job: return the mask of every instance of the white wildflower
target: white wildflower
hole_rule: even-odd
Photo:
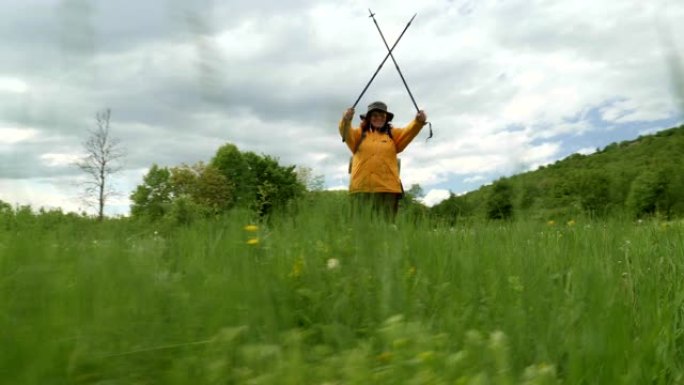
[[[339,268],[340,264],[339,260],[335,258],[331,258],[327,260],[327,268],[330,270],[334,270],[338,268]]]

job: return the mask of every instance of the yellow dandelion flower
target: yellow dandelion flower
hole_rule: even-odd
[[[249,245],[258,245],[259,241],[259,239],[257,238],[249,238],[246,243]]]
[[[553,220],[549,220],[547,223],[548,226],[554,226],[556,222]]]
[[[258,226],[251,224],[250,225],[246,225],[244,228],[245,231],[250,232],[254,232],[258,231]]]
[[[289,275],[290,277],[295,278],[299,278],[302,274],[304,267],[304,262],[303,258],[299,257],[294,263],[292,267],[292,269]]]
[[[571,227],[575,225],[576,224],[575,220],[569,220],[567,223],[567,225]]]

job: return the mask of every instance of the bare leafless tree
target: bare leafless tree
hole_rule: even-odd
[[[109,128],[111,111],[108,109],[96,114],[97,127],[89,132],[89,136],[83,145],[86,155],[76,163],[77,167],[86,174],[87,179],[83,182],[84,192],[83,200],[87,205],[97,207],[98,220],[103,220],[105,204],[109,198],[117,194],[111,184],[111,176],[122,169],[121,159],[126,155],[118,139],[111,136]]]

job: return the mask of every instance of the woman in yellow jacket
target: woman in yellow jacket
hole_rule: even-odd
[[[398,202],[403,194],[403,188],[400,180],[397,154],[403,151],[406,147],[417,135],[425,124],[427,119],[425,112],[421,110],[416,114],[415,119],[404,128],[395,128],[391,124],[394,114],[388,111],[387,105],[379,100],[369,105],[366,114],[360,116],[361,120],[360,127],[355,128],[350,125],[354,114],[354,109],[350,108],[345,111],[339,124],[339,131],[343,140],[353,154],[350,169],[351,176],[349,189],[354,207],[370,206],[375,214],[380,214],[393,221],[398,209]]]

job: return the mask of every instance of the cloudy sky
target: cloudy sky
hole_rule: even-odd
[[[0,201],[76,210],[85,208],[78,198],[83,175],[71,164],[83,154],[83,144],[99,110],[111,109],[111,130],[128,152],[122,170],[113,180],[121,195],[109,203],[108,214],[127,214],[130,194],[152,164],[171,166],[209,160],[220,145],[230,141],[243,150],[276,156],[284,166],[293,164],[312,168],[315,175],[324,175],[327,188],[346,188],[348,151],[337,134],[337,123],[344,109],[351,106],[387,52],[367,11],[372,8],[390,46],[415,12],[416,18],[393,53],[420,108],[426,111],[435,133],[429,142],[425,129],[401,156],[403,185],[421,184],[430,205],[449,194],[470,191],[497,178],[532,169],[575,153],[590,153],[610,143],[672,127],[682,122],[672,58],[684,48],[683,3],[677,0],[425,0],[417,2],[338,0],[196,0],[1,0],[0,11]],[[358,105],[358,113],[374,100],[386,101],[400,127],[412,119],[416,111],[392,63],[387,62]]]

